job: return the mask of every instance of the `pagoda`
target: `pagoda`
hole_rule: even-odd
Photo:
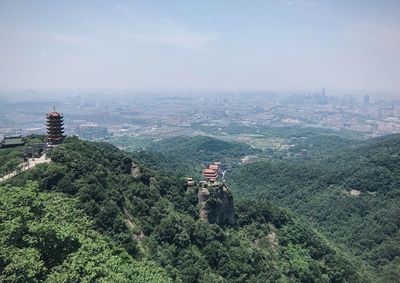
[[[63,120],[63,114],[55,111],[55,106],[53,106],[53,112],[47,113],[47,140],[48,144],[52,145],[56,145],[59,144],[63,141],[65,137],[64,133]]]

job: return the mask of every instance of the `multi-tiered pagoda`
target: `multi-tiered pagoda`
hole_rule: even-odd
[[[51,145],[55,145],[59,144],[63,141],[65,137],[64,133],[63,120],[63,114],[55,111],[55,107],[53,107],[53,112],[47,113],[47,142]]]

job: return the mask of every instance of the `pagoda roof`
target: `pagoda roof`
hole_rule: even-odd
[[[62,113],[56,112],[51,112],[46,114],[48,115],[46,116],[51,117],[58,117],[62,116]]]
[[[214,174],[212,173],[217,173],[217,170],[213,169],[205,169],[204,168],[203,173],[209,173]]]
[[[206,177],[217,177],[218,175],[218,173],[216,172],[212,173],[203,173],[202,175]]]

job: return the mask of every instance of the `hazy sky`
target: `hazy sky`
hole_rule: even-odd
[[[289,1],[273,0],[254,1],[246,0],[150,1],[36,1],[0,0],[0,88],[39,89],[100,88],[167,89],[220,90],[308,90],[312,89],[375,90],[400,91],[400,0],[293,0]]]

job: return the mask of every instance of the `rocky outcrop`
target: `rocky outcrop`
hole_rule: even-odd
[[[209,183],[198,190],[198,202],[200,219],[201,219],[210,223],[214,223],[220,225],[231,225],[235,224],[235,217],[233,201],[231,190],[221,183]]]
[[[139,178],[141,174],[141,172],[139,166],[137,165],[133,162],[132,161],[131,171],[131,175],[136,178]]]
[[[124,217],[124,221],[126,226],[132,233],[132,239],[139,241],[143,239],[145,236],[144,232],[141,229],[140,231],[135,233],[134,231],[137,229],[137,225],[134,223],[133,218],[129,213],[127,209],[124,206],[123,211]]]
[[[279,244],[277,234],[275,232],[271,232],[267,235],[267,239],[269,243],[270,243],[272,247],[277,247]]]
[[[200,219],[205,220],[203,221],[208,221],[209,209],[209,205],[208,207],[207,201],[209,197],[210,193],[208,189],[204,187],[205,188],[200,188],[198,194],[198,199],[199,213]]]

